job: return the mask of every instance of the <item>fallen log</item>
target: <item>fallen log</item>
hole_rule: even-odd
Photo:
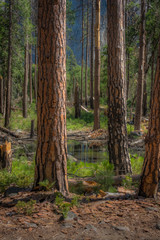
[[[81,109],[88,113],[90,112],[85,108],[85,107],[81,105]]]
[[[0,131],[1,131],[10,135],[16,138],[20,138],[20,136],[11,131],[6,128],[2,127],[0,127]]]

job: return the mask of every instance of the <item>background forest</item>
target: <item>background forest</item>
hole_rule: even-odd
[[[96,20],[97,9],[94,1],[87,0],[77,1],[67,0],[66,12],[67,18],[67,31],[66,36],[67,40],[66,53],[66,67],[67,81],[66,85],[67,105],[67,131],[89,131],[101,129],[108,130],[108,92],[107,87],[108,83],[107,26],[107,0],[101,0],[100,21],[100,74],[99,83],[95,84],[96,48]],[[0,0],[0,109],[1,117],[0,119],[2,130],[4,125],[9,131],[15,130],[21,134],[29,132],[32,127],[32,134],[36,133],[37,112],[36,108],[37,100],[38,55],[37,37],[38,33],[38,8],[37,1],[31,0],[20,0],[10,1]],[[158,50],[158,45],[160,33],[160,23],[158,20],[160,16],[160,7],[159,0],[150,0],[144,1],[130,0],[126,0],[124,16],[125,16],[125,58],[126,84],[125,88],[126,94],[127,116],[127,131],[130,136],[134,138],[138,138],[147,133],[148,125],[148,117],[150,112],[152,92],[154,82]],[[134,152],[131,156],[131,160],[133,173],[140,173],[144,156],[144,151],[141,155]],[[70,166],[69,162],[68,167],[71,174],[75,173],[81,166]],[[96,92],[99,88],[99,99],[96,98]],[[15,159],[19,158],[19,155],[15,155]],[[87,174],[85,169],[82,175]],[[96,108],[101,113],[96,113]],[[138,117],[140,124],[137,126]],[[113,167],[108,165],[107,169]],[[98,101],[100,105],[95,105]],[[137,163],[133,160],[137,158]],[[104,156],[103,160],[108,157]],[[143,88],[139,87],[143,84]],[[98,124],[94,124],[97,120]],[[140,93],[137,91],[141,89]]]

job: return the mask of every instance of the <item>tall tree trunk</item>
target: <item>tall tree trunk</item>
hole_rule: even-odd
[[[137,93],[137,97],[135,115],[135,124],[134,126],[135,130],[139,130],[140,132],[141,122],[142,111],[143,95],[143,89],[145,70],[145,0],[141,0],[141,18],[140,35],[140,42],[139,59],[139,71],[138,76]]]
[[[96,130],[100,128],[100,115],[99,108],[100,90],[100,2],[101,4],[100,0],[96,0],[96,15],[95,32],[95,89],[94,87],[95,92],[95,96],[94,111],[94,130]]]
[[[124,45],[125,41],[125,37],[124,33],[125,29],[124,18],[124,4],[123,0],[108,0],[107,11],[108,33],[108,95],[108,122],[109,140],[108,144],[109,156],[109,161],[114,164],[115,170],[116,175],[120,175],[124,174],[131,173],[131,165],[128,150],[128,143],[126,123],[126,107],[125,100],[126,96],[125,81],[126,77],[125,76],[126,73],[125,68],[125,47]]]
[[[91,40],[90,55],[90,105],[91,109],[94,109],[93,96],[93,74],[94,76],[93,71],[93,66],[94,58],[93,60],[94,56],[93,58],[94,49],[93,44],[94,46],[93,42],[94,38],[94,0],[92,0],[92,7],[91,22]]]
[[[87,31],[86,46],[86,61],[85,76],[85,105],[87,108],[88,102],[88,54],[89,38],[89,0],[87,0]]]
[[[4,110],[4,94],[3,81],[4,81],[1,75],[0,78],[0,113],[3,114]]]
[[[6,102],[5,119],[5,127],[8,127],[9,123],[10,116],[11,112],[11,89],[12,75],[11,70],[12,72],[12,8],[13,4],[12,0],[10,0],[9,3],[9,30],[8,47],[8,61],[7,78],[6,95]]]
[[[151,68],[151,86],[150,99],[150,110],[151,108],[152,98],[153,92],[154,78],[154,63],[155,59],[155,55],[153,52],[153,56]]]
[[[81,104],[83,104],[83,67],[84,53],[84,2],[83,1],[85,0],[82,0],[82,52],[81,67]]]
[[[29,50],[28,35],[26,39],[25,54],[25,64],[24,68],[25,66],[24,77],[23,92],[23,117],[26,118],[27,118],[27,104],[28,96],[27,92],[28,86],[28,81],[29,65]]]
[[[54,187],[64,195],[68,194],[67,167],[67,152],[66,117],[66,45],[66,0],[39,0],[38,5],[38,44],[39,48],[38,53],[38,88],[37,111],[38,122],[37,123],[38,129],[37,136],[38,138],[35,167],[35,177],[34,186],[40,185],[38,183],[47,179],[51,183],[55,183]]]
[[[35,69],[34,82],[34,95],[36,103],[37,106],[37,45],[35,45]]]
[[[32,45],[30,45],[29,48],[29,79],[30,93],[30,104],[32,104]]]
[[[158,177],[159,173],[160,161],[160,41],[159,43],[159,51],[158,55],[156,73],[154,85],[153,95],[151,109],[149,124],[149,128],[147,136],[145,140],[146,140],[145,149],[145,158],[143,166],[142,176],[140,185],[139,190],[139,194],[140,196],[149,197],[156,197],[157,193],[159,179]]]

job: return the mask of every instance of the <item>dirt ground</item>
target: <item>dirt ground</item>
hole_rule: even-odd
[[[87,203],[81,203],[79,207],[72,207],[66,220],[61,220],[61,215],[56,212],[54,206],[52,199],[52,195],[45,195],[42,193],[19,193],[15,196],[10,196],[5,198],[1,195],[0,200],[0,239],[5,240],[51,240],[95,240],[122,240],[126,239],[133,240],[160,240],[160,193],[158,196],[158,200],[148,199],[110,200],[98,200]],[[15,199],[26,199],[32,196],[33,199],[38,199],[32,215],[28,216],[18,213],[14,203]]]

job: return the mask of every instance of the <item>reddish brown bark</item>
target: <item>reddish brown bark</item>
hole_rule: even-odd
[[[131,173],[131,165],[128,150],[128,142],[126,124],[126,95],[125,82],[126,78],[125,63],[125,47],[124,45],[125,41],[125,37],[124,33],[125,29],[124,18],[124,10],[123,0],[108,0],[107,10],[108,30],[108,124],[109,140],[108,144],[109,156],[109,161],[114,164],[115,170],[116,175],[122,175],[127,173]]]
[[[39,45],[38,54],[38,90],[37,107],[38,123],[37,121],[38,129],[38,137],[35,172],[35,177],[34,186],[40,185],[38,183],[47,179],[50,182],[55,183],[54,187],[64,195],[68,193],[67,170],[67,149],[66,142],[67,144],[66,125],[66,0],[39,0],[38,7],[38,47]]]
[[[152,100],[150,117],[149,124],[149,128],[148,133],[146,138],[145,153],[145,158],[144,162],[143,167],[141,182],[139,189],[139,194],[140,196],[149,197],[156,197],[157,193],[159,179],[158,179],[160,163],[160,41],[159,43],[159,51],[158,55],[156,73],[153,92]]]

